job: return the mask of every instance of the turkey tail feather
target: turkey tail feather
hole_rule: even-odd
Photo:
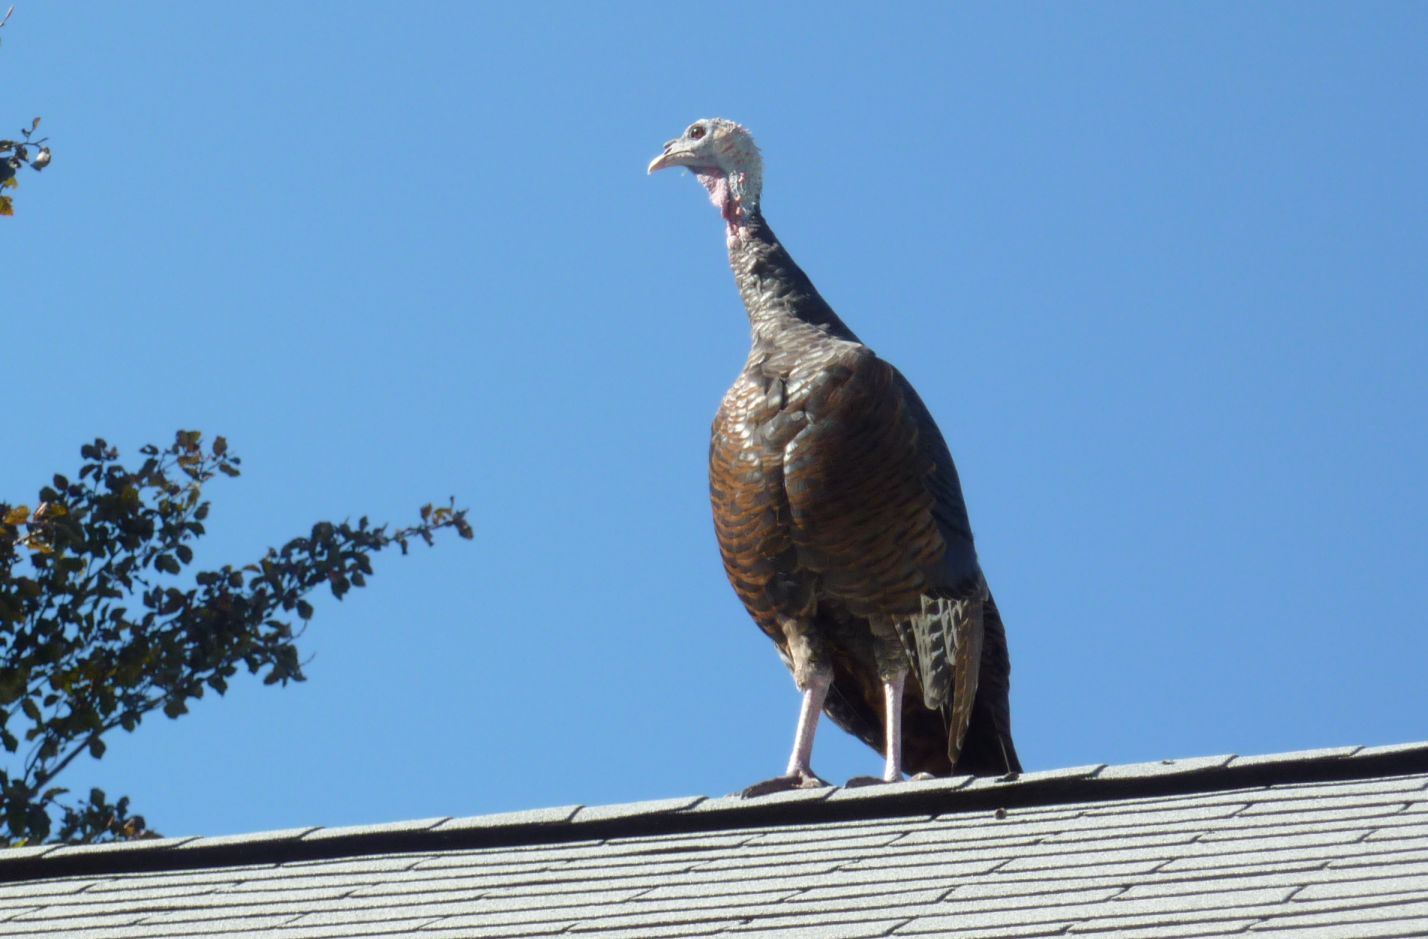
[[[916,671],[926,708],[944,711],[948,726],[947,752],[951,763],[956,764],[971,719],[979,682],[984,634],[983,607],[988,592],[984,582],[980,582],[973,594],[962,599],[922,596],[920,613],[898,623],[898,634]]]
[[[984,635],[983,598],[981,595],[954,603],[953,629],[948,632],[952,642],[946,651],[952,663],[953,689],[949,718],[948,755],[952,765],[956,765],[972,717],[974,701],[978,687]]]

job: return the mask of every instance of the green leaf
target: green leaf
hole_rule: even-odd
[[[240,560],[185,577],[208,511],[199,487],[215,473],[237,476],[239,461],[219,437],[205,453],[198,431],[181,431],[168,448],[145,446],[138,469],[126,468],[103,438],[82,446],[80,472],[53,476],[53,487],[41,487],[41,509],[0,504],[0,540],[11,545],[10,562],[0,555],[0,745],[13,754],[26,736],[34,754],[13,777],[0,768],[0,822],[13,837],[94,842],[133,837],[147,830],[142,818],[127,815],[126,800],[111,806],[97,789],[90,804],[60,805],[55,791],[40,796],[38,779],[49,780],[64,758],[82,749],[97,758],[106,752],[105,731],[114,725],[133,732],[155,710],[176,719],[209,690],[222,695],[242,669],[275,686],[304,680],[295,624],[314,615],[308,592],[325,583],[338,598],[365,585],[373,567],[369,556],[414,538],[428,539],[463,523],[466,509],[426,506],[423,521],[408,527],[319,522],[309,532],[247,565]],[[49,556],[20,551],[27,537],[54,551]]]

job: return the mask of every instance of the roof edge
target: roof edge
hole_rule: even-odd
[[[0,850],[0,882],[102,873],[142,872],[318,860],[369,854],[471,849],[713,831],[735,827],[793,825],[905,816],[1008,811],[1030,807],[1200,793],[1291,784],[1388,777],[1428,772],[1428,742],[1380,747],[1350,747],[1248,757],[1224,756],[1113,766],[1103,764],[1024,774],[1014,779],[966,776],[851,789],[831,788],[784,793],[755,799],[691,797],[620,806],[574,806],[458,819],[442,818],[351,828],[302,828],[251,835],[162,839],[93,846],[52,845]]]

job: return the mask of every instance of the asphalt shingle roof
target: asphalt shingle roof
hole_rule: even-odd
[[[1215,757],[1130,766],[1092,766],[1025,775],[1013,782],[964,778],[858,789],[791,793],[754,800],[689,798],[622,806],[575,807],[462,819],[435,819],[351,829],[297,829],[239,837],[181,838],[98,847],[46,847],[0,850],[0,936],[93,939],[250,936],[274,939],[362,936],[766,937],[832,939],[890,936],[1017,937],[1109,935],[1120,937],[1263,936],[1267,938],[1428,936],[1428,744],[1380,748],[1347,748],[1263,757]]]

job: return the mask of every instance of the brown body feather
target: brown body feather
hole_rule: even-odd
[[[713,425],[710,458],[711,503],[723,561],[734,591],[792,669],[795,664],[785,620],[805,617],[831,662],[834,679],[824,710],[837,724],[879,750],[885,746],[883,682],[892,654],[907,655],[896,629],[923,611],[925,597],[977,603],[982,624],[978,662],[968,687],[959,689],[950,659],[920,670],[914,661],[903,700],[903,762],[908,771],[945,775],[953,770],[949,750],[957,755],[956,771],[989,774],[1020,770],[1010,733],[1007,650],[1000,617],[980,573],[954,464],[939,431],[908,382],[857,339],[823,302],[760,218],[749,225],[749,237],[730,245],[731,261],[754,326],[755,341],[745,368],[726,395]],[[946,706],[928,706],[924,678],[947,684],[941,693]]]

